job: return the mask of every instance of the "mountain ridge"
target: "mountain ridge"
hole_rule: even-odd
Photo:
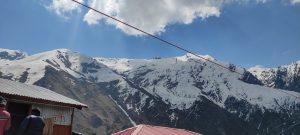
[[[266,86],[273,88],[283,89],[290,90],[298,92],[300,92],[300,60],[299,60],[288,65],[286,65],[280,66],[276,68],[264,68],[260,66],[257,66],[249,69],[250,72],[254,75]]]
[[[28,56],[28,54],[17,50],[13,50],[0,48],[0,59],[3,60],[16,60],[24,58]]]
[[[209,134],[264,134],[269,132],[274,133],[284,129],[291,128],[294,121],[297,122],[300,99],[296,98],[300,93],[269,88],[263,86],[255,79],[259,80],[244,68],[236,67],[232,64],[225,64],[217,60],[210,56],[204,56],[227,67],[232,66],[232,70],[244,73],[244,77],[233,72],[215,65],[202,59],[193,57],[188,54],[173,58],[159,58],[147,60],[143,59],[136,60],[132,59],[104,58],[93,58],[65,49],[58,49],[29,56],[21,59],[9,61],[5,60],[0,60],[0,77],[26,83],[39,85],[72,97],[84,103],[87,102],[94,112],[90,112],[78,113],[81,116],[98,119],[98,121],[92,121],[83,120],[84,125],[76,123],[77,126],[82,127],[89,125],[93,125],[92,132],[100,133],[108,129],[107,134],[111,133],[129,126],[130,121],[124,113],[115,105],[114,101],[123,108],[136,123],[141,123],[168,126],[188,129],[194,131]],[[111,117],[103,125],[99,124],[105,120],[103,108],[99,109],[98,104],[107,103],[115,109],[112,111],[118,114],[114,116],[125,120],[118,127],[114,128],[111,122],[115,117]],[[281,125],[279,129],[268,130],[272,127],[269,122],[280,124],[283,120],[287,125]],[[300,133],[295,125],[288,133]],[[234,125],[244,125],[244,127],[237,128],[229,125],[230,123]],[[205,120],[211,124],[201,123],[200,118]],[[64,84],[55,80],[63,80],[69,83]],[[218,130],[213,130],[214,125],[218,127]],[[87,99],[95,99],[92,103]],[[286,118],[293,119],[287,122]],[[247,129],[249,133],[242,131]],[[96,93],[91,95],[89,92]],[[214,115],[209,112],[215,112]],[[115,101],[110,100],[111,97]],[[86,87],[81,87],[79,84]]]

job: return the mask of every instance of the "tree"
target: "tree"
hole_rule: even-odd
[[[235,65],[230,63],[229,65],[229,69],[231,72],[235,72],[236,70],[236,66]]]

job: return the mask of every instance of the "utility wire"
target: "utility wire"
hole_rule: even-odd
[[[216,62],[196,54],[197,53],[192,52],[177,45],[173,43],[163,39],[159,37],[149,33],[141,29],[127,23],[116,18],[112,16],[95,9],[89,6],[75,0],[72,0],[73,2],[78,3],[78,4],[83,6],[96,12],[107,17],[125,25],[143,33],[160,41],[166,43],[165,45],[169,45],[183,51],[191,54],[197,57],[214,64],[230,71],[238,74],[243,76],[244,74],[239,72],[235,70],[232,70],[229,68]],[[297,98],[300,98],[294,95],[284,91],[280,90],[278,90],[286,94],[293,96]]]
[[[240,75],[244,75],[243,74],[236,71],[232,70],[225,66],[211,60],[205,58],[192,52],[177,45],[161,38],[152,34],[149,33],[143,30],[141,30],[141,29],[131,25],[118,19],[114,17],[97,10],[91,7],[79,2],[75,0],[71,0],[83,6],[92,10],[105,16],[114,20],[123,24],[136,30],[141,32],[158,40],[162,42],[166,43],[166,45],[169,45],[174,47],[183,51],[191,54],[197,57],[212,63],[217,65],[221,67],[231,71],[232,72],[234,72]]]

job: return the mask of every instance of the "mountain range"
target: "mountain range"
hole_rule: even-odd
[[[208,55],[200,55],[231,70],[226,69],[212,63],[189,54],[177,57],[169,58],[137,59],[111,58],[94,58],[66,49],[60,49],[29,55],[20,51],[0,49],[0,77],[24,83],[38,85],[52,90],[87,104],[89,108],[82,111],[76,111],[74,122],[74,130],[88,134],[110,134],[136,124],[149,124],[187,129],[207,135],[251,135],[256,134],[261,135],[268,134],[272,135],[277,134],[300,134],[300,80],[300,61],[276,68],[264,68],[257,66],[248,70],[228,63],[223,63]]]
[[[298,61],[293,63],[289,65],[286,65],[280,66],[276,68],[264,68],[260,66],[253,67],[249,69],[250,72],[261,81],[264,85],[272,88],[285,89],[293,91],[300,92],[300,60]]]

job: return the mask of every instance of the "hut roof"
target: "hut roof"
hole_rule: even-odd
[[[113,134],[114,135],[201,135],[201,134],[189,131],[182,129],[171,128],[158,126],[144,125],[137,125],[137,126],[130,128],[124,130]]]
[[[0,79],[0,94],[5,97],[9,99],[20,100],[31,102],[47,104],[64,106],[73,107],[80,109],[84,108],[83,107],[87,108],[87,105],[84,104],[72,99],[57,93],[48,89],[42,87],[16,82],[4,79]]]

